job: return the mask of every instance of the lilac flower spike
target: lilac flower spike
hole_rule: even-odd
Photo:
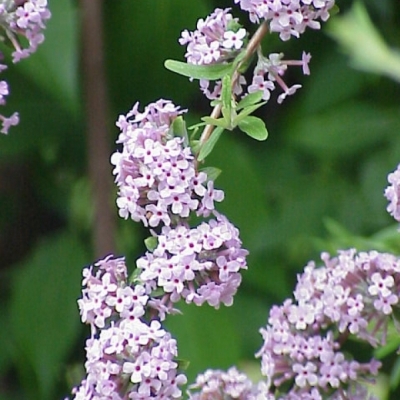
[[[230,62],[234,59],[244,47],[247,35],[247,31],[239,25],[238,19],[234,18],[230,12],[230,9],[217,9],[204,20],[200,18],[197,23],[197,29],[192,32],[185,30],[181,33],[179,44],[188,46],[185,56],[188,63],[198,65],[206,65]],[[217,81],[213,86],[210,81],[203,79],[200,82],[200,88],[207,98],[211,99],[215,99],[219,97],[221,88],[221,81]],[[237,83],[235,90],[238,94],[243,93],[242,86],[246,83],[243,76]]]
[[[170,334],[162,328],[156,314],[151,318],[150,293],[140,284],[130,285],[127,280],[127,271],[124,259],[109,256],[83,271],[83,288],[82,297],[78,302],[83,322],[92,325],[92,334],[86,343],[87,360],[85,366],[87,375],[79,387],[73,390],[74,400],[105,399],[113,400],[144,399],[168,399],[181,398],[181,386],[186,383],[186,376],[178,373],[177,344]]]
[[[326,21],[329,17],[329,11],[334,5],[334,0],[234,0],[234,3],[239,3],[242,10],[249,12],[250,20],[254,23],[258,23],[262,20],[268,20],[271,32],[277,32],[283,41],[289,40],[291,36],[298,37],[308,28],[317,29],[321,28],[319,20]]]
[[[154,228],[160,225],[169,226],[182,218],[187,218],[192,211],[197,211],[198,215],[208,216],[214,209],[214,201],[223,201],[223,191],[213,189],[213,182],[207,182],[207,175],[203,172],[196,172],[194,156],[182,137],[174,137],[170,129],[173,120],[185,111],[165,100],[160,100],[155,103],[149,104],[141,114],[138,110],[138,103],[134,106],[127,116],[120,116],[117,125],[121,130],[118,142],[123,145],[122,152],[117,152],[112,155],[111,162],[115,167],[113,172],[119,189],[117,203],[121,217],[141,221],[144,225]]]
[[[347,358],[341,348],[343,341],[348,337],[367,342],[374,347],[385,344],[387,330],[399,307],[400,279],[400,260],[393,255],[374,251],[358,253],[354,250],[340,251],[337,257],[331,258],[326,253],[322,254],[323,267],[316,268],[314,262],[309,263],[298,277],[298,281],[294,294],[294,300],[288,299],[280,306],[275,306],[271,309],[267,326],[260,331],[265,341],[257,356],[261,358],[262,372],[271,382],[271,391],[287,383],[291,384],[289,392],[278,399],[336,399],[343,398],[356,399],[367,398],[364,392],[358,388],[359,381],[376,375],[381,363],[373,359],[366,363]],[[364,397],[360,396],[356,393],[364,393]],[[310,393],[314,393],[312,397],[307,397]]]
[[[233,61],[240,51],[244,49],[247,35],[246,31],[230,13],[230,9],[217,9],[204,20],[200,19],[194,32],[183,31],[179,41],[181,45],[187,45],[187,51],[185,55],[188,63],[198,65],[223,64]],[[286,97],[295,93],[302,86],[297,84],[288,87],[284,81],[283,76],[289,66],[301,66],[304,74],[309,76],[310,72],[308,64],[311,58],[310,54],[303,52],[302,60],[283,60],[283,54],[273,53],[266,58],[263,53],[260,45],[257,52],[258,61],[253,74],[252,82],[245,92],[244,88],[247,82],[243,75],[239,75],[232,92],[237,96],[263,90],[263,100],[268,101],[271,93],[276,87],[276,83],[284,92],[276,100],[281,104]],[[200,79],[200,88],[208,99],[218,99],[221,94],[221,80],[212,83],[205,79]],[[230,26],[236,26],[235,30],[231,30]]]
[[[238,236],[238,230],[224,217],[218,214],[217,218],[201,224],[196,228],[192,229],[182,224],[173,229],[167,227],[163,228],[161,234],[157,236],[158,244],[153,252],[149,252],[137,261],[138,268],[142,270],[139,277],[148,292],[161,288],[165,294],[164,305],[169,302],[176,303],[182,298],[188,303],[193,303],[200,305],[206,302],[217,309],[221,303],[230,306],[233,302],[233,297],[241,282],[240,270],[247,269],[246,261],[247,251],[241,248],[241,242]]]
[[[12,53],[12,62],[15,63],[35,52],[39,44],[43,43],[44,37],[42,32],[45,28],[46,21],[50,18],[51,14],[47,7],[47,0],[10,0],[10,1],[0,1],[0,28],[4,31],[3,40],[8,39],[14,49]],[[18,113],[13,113],[10,118],[0,115],[0,119],[2,126],[0,132],[7,134],[10,127],[19,124],[19,117]],[[4,81],[1,82],[0,104],[5,105],[5,96],[9,94],[8,84]],[[23,37],[28,43],[27,48],[21,45],[20,37]],[[8,67],[4,64],[0,64],[0,72]],[[4,56],[0,53],[1,60]]]
[[[208,370],[197,376],[195,384],[190,385],[188,392],[189,396],[189,400],[217,400],[221,399],[242,400],[274,400],[274,396],[267,393],[267,388],[263,381],[256,385],[243,373],[239,372],[235,367],[231,367],[228,371],[214,370]]]

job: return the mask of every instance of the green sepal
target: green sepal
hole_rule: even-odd
[[[207,175],[207,179],[213,181],[215,181],[218,177],[221,174],[222,170],[215,167],[207,167],[203,168],[199,171],[206,173]]]
[[[249,136],[257,140],[261,141],[266,140],[268,136],[268,132],[266,127],[264,121],[257,117],[251,116],[247,116],[241,120],[238,124],[239,128],[245,133]]]
[[[165,68],[171,71],[190,78],[197,79],[217,80],[227,75],[231,74],[232,70],[232,63],[226,64],[199,65],[195,65],[168,59],[170,60],[166,60],[164,64]]]
[[[144,241],[144,243],[148,251],[152,252],[156,249],[158,245],[158,241],[157,237],[152,236],[148,236]]]
[[[218,128],[215,128],[208,140],[203,144],[200,150],[198,157],[198,161],[200,162],[204,160],[211,152],[219,139],[221,135],[224,130],[224,128],[220,127],[216,127]]]
[[[254,105],[262,100],[263,93],[262,89],[258,91],[254,92],[247,95],[238,103],[236,109],[238,110]]]

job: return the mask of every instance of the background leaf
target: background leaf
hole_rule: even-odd
[[[80,285],[82,268],[88,260],[86,253],[77,239],[67,234],[62,234],[43,241],[29,257],[25,264],[20,266],[15,279],[11,302],[11,313],[10,334],[12,338],[16,358],[25,360],[18,364],[18,371],[22,378],[21,382],[27,393],[31,393],[32,398],[50,399],[62,371],[64,360],[72,344],[76,340],[80,323],[75,300],[80,294]]]

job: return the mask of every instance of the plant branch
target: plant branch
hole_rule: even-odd
[[[238,64],[233,74],[232,81],[232,88],[234,88],[240,77],[240,69],[243,64],[248,61],[257,50],[260,45],[261,41],[268,31],[268,26],[265,20],[259,27],[248,43],[245,54],[242,60]],[[204,129],[200,138],[200,145],[202,145],[208,140],[212,133],[215,127],[212,125],[207,125]],[[214,108],[210,116],[212,118],[216,119],[220,116],[221,112],[221,104],[217,104]]]

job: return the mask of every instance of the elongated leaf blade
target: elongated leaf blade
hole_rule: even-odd
[[[206,173],[207,175],[208,180],[210,180],[215,181],[220,174],[221,174],[222,170],[218,168],[214,167],[207,167],[202,169],[201,170],[201,171]]]
[[[250,93],[245,97],[238,103],[236,108],[239,110],[246,107],[254,105],[262,100],[263,93],[264,92],[260,90],[252,93]]]
[[[248,116],[243,118],[238,125],[240,129],[244,132],[249,136],[257,140],[261,141],[266,140],[268,136],[268,132],[264,122],[260,118],[252,116]]]
[[[245,108],[234,118],[232,124],[234,125],[232,126],[237,126],[242,120],[251,114],[256,110],[265,104],[266,104],[266,102],[262,102],[254,105],[251,105]]]
[[[220,137],[224,129],[225,128],[219,127],[217,127],[213,132],[209,139],[207,140],[201,148],[200,151],[198,158],[198,161],[202,161],[211,153],[213,149]]]
[[[208,117],[203,117],[202,120],[209,125],[211,125],[221,127],[225,129],[228,129],[229,126],[227,121],[225,118],[221,118],[217,119],[210,117],[206,116]]]
[[[171,71],[190,78],[199,79],[216,80],[220,79],[231,72],[232,68],[232,64],[226,64],[204,65],[195,65],[182,62],[175,60],[166,60],[164,64],[165,68]]]

